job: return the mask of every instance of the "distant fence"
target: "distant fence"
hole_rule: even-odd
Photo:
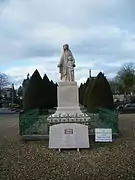
[[[98,113],[84,113],[84,116],[78,115],[77,114],[73,117],[72,118],[69,114],[64,117],[60,114],[54,117],[52,114],[56,111],[55,110],[43,111],[36,109],[34,109],[27,112],[21,112],[19,118],[20,135],[22,136],[33,135],[47,135],[48,137],[49,131],[49,127],[52,125],[62,123],[79,123],[83,124],[88,125],[89,130],[89,134],[94,134],[94,129],[97,128],[112,128],[113,134],[118,133],[118,112],[115,110],[100,109],[99,108]]]

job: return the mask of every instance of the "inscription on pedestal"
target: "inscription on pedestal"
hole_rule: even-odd
[[[65,129],[65,134],[73,134],[73,129]]]

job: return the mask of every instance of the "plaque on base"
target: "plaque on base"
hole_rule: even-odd
[[[95,141],[98,142],[112,142],[112,129],[108,128],[95,128]]]

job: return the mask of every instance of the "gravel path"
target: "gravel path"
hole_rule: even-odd
[[[120,115],[119,123],[119,127],[122,137],[112,144],[103,146],[104,147],[93,148],[89,150],[81,150],[80,154],[75,151],[65,151],[59,154],[57,151],[50,150],[47,148],[47,144],[43,141],[37,142],[24,142],[18,140],[18,115],[0,116],[0,180],[115,180],[119,179],[124,180],[130,180],[135,179],[135,145],[133,129],[134,129],[133,125],[135,121],[135,115]]]

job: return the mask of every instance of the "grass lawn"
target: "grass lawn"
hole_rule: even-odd
[[[37,142],[27,142],[19,141],[18,134],[18,115],[6,115],[0,116],[0,180],[90,180],[115,180],[119,179],[126,180],[135,180],[135,142],[134,138],[135,120],[135,114],[130,114],[126,115],[120,115],[119,120],[119,129],[122,136],[113,143],[109,145],[96,148],[92,148],[88,150],[81,150],[80,154],[75,151],[63,151],[61,154],[54,150],[49,150],[47,147],[47,142],[43,141]]]

